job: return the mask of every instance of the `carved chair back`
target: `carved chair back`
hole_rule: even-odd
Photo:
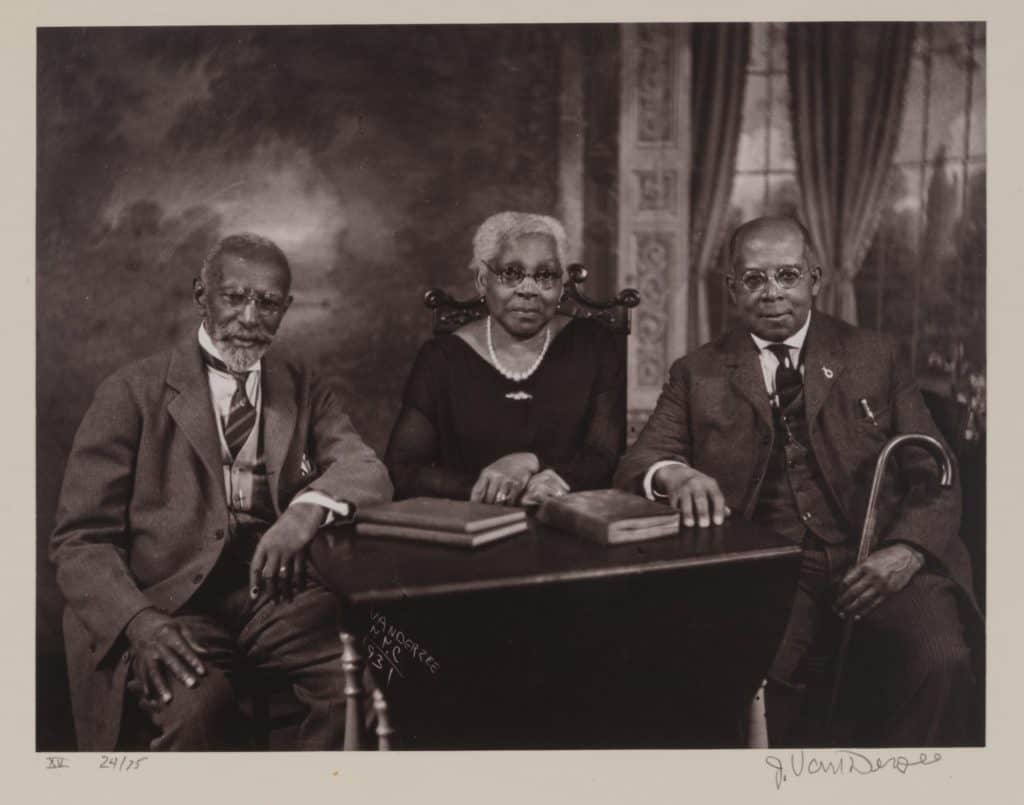
[[[586,268],[578,263],[569,266],[565,292],[558,306],[558,312],[575,317],[592,319],[625,336],[631,332],[631,310],[640,303],[640,293],[632,288],[625,288],[609,301],[594,300],[585,295],[581,288],[588,275]],[[459,301],[442,289],[434,288],[427,291],[424,296],[424,305],[433,311],[433,332],[438,335],[452,332],[467,323],[482,318],[487,312],[486,304],[481,297]]]

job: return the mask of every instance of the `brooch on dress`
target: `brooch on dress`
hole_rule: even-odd
[[[534,396],[524,391],[518,390],[520,391],[509,392],[504,395],[507,399],[514,400],[528,400],[533,398]]]

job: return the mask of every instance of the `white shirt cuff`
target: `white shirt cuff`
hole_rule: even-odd
[[[643,490],[646,497],[650,500],[665,500],[667,496],[654,490],[653,485],[653,480],[657,471],[663,467],[673,465],[679,465],[686,466],[685,462],[674,460],[661,460],[651,465],[644,477],[643,486]]]
[[[354,506],[346,501],[337,501],[325,494],[315,490],[309,490],[298,495],[291,501],[290,506],[300,503],[308,503],[322,506],[328,510],[322,526],[330,525],[337,517],[345,521],[352,517]]]

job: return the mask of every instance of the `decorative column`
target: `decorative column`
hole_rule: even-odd
[[[672,361],[687,349],[687,309],[689,250],[689,178],[691,151],[689,109],[691,63],[688,24],[624,24],[621,31],[621,95],[619,141],[618,287],[637,287],[642,300],[634,315],[628,366],[628,417],[630,442],[653,410]]]

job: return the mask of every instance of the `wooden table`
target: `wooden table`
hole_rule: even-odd
[[[529,532],[473,550],[354,535],[350,528],[327,531],[312,546],[313,563],[342,603],[350,724],[345,748],[359,748],[360,670],[367,661],[386,700],[399,747],[408,748],[500,748],[701,747],[742,745],[746,706],[763,678],[782,633],[796,583],[801,549],[776,533],[747,522],[731,520],[721,527],[681,530],[678,536],[618,546],[603,546],[532,522]]]

